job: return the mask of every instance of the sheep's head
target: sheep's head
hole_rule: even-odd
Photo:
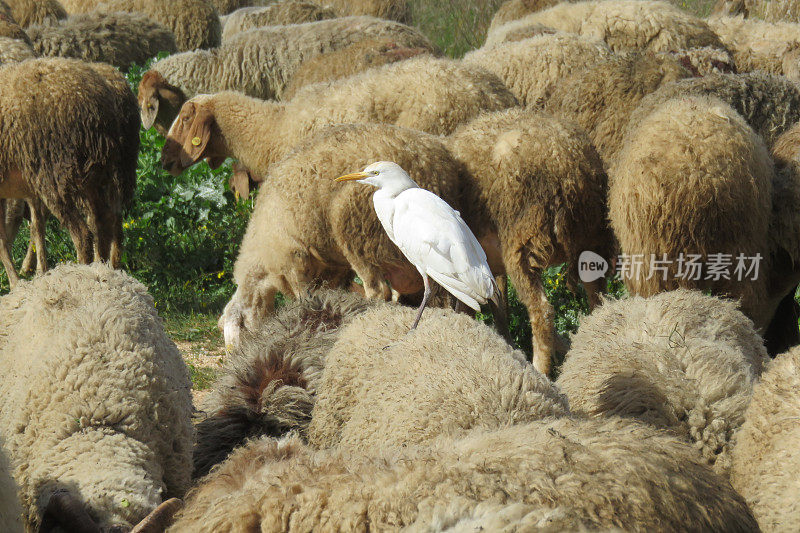
[[[218,168],[224,161],[227,156],[227,150],[216,123],[209,95],[200,95],[185,103],[169,130],[162,153],[162,166],[172,174],[176,176],[202,159],[206,160],[212,169]]]
[[[138,102],[143,126],[145,130],[155,126],[160,134],[165,134],[187,99],[185,95],[181,89],[168,83],[162,75],[154,70],[150,70],[143,75],[138,90]]]

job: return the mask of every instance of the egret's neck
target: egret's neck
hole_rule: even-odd
[[[397,196],[406,190],[419,187],[410,178],[407,183],[392,183],[378,188],[373,195],[373,202],[377,216],[388,235],[390,239],[394,242],[393,222],[395,209],[394,201]]]

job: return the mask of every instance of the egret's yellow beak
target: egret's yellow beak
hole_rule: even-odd
[[[364,172],[357,172],[341,176],[335,179],[336,182],[348,181],[353,180],[363,179],[369,177],[371,174]]]

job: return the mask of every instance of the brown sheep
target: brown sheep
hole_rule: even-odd
[[[670,100],[658,107],[628,132],[622,149],[609,170],[609,217],[622,251],[628,258],[618,265],[624,282],[632,293],[646,297],[662,291],[681,287],[697,289],[741,299],[742,310],[762,333],[772,317],[774,307],[767,297],[768,227],[770,223],[774,174],[773,163],[763,141],[730,106],[716,98],[695,96]],[[729,263],[728,272],[711,270],[714,263],[721,267]]]
[[[139,124],[133,96],[119,72],[107,65],[84,63],[74,60],[52,58],[31,60],[0,69],[0,135],[4,145],[0,153],[0,173],[3,177],[3,193],[6,198],[28,198],[33,201],[32,230],[38,248],[44,255],[43,205],[69,229],[80,263],[92,261],[92,242],[95,247],[94,259],[111,261],[114,267],[119,267],[122,232],[122,208],[133,197],[139,140]],[[15,282],[17,278],[6,240],[0,248],[0,254],[10,279]],[[4,214],[0,219],[0,234],[5,241]],[[44,107],[49,113],[40,113]]]
[[[168,1],[160,0],[105,0],[99,8],[105,12],[124,11],[143,13],[173,32],[179,51],[185,51],[214,48],[220,45],[221,39],[221,26],[218,14],[209,0],[172,0]]]
[[[466,199],[470,209],[464,216],[487,252],[493,272],[508,274],[528,312],[533,332],[534,366],[545,375],[550,372],[550,361],[555,348],[553,312],[544,292],[541,276],[545,267],[569,262],[568,284],[576,290],[578,281],[578,259],[583,251],[592,251],[610,260],[612,236],[606,222],[607,178],[600,159],[583,130],[574,124],[549,115],[518,108],[484,115],[456,130],[448,141],[454,156],[466,166],[469,178],[466,185]],[[590,304],[597,305],[602,284],[603,278],[585,284]]]
[[[544,106],[546,111],[574,121],[584,128],[603,160],[608,163],[611,155],[619,149],[629,116],[643,97],[659,88],[662,84],[689,76],[689,72],[672,59],[648,53],[636,53],[620,56],[615,56],[577,71],[555,86]]]
[[[420,186],[436,193],[456,209],[460,209],[461,167],[438,138],[420,132],[383,124],[352,124],[328,128],[295,149],[287,158],[271,166],[248,226],[234,270],[234,276],[238,286],[221,319],[227,342],[234,345],[242,327],[252,331],[258,323],[273,313],[275,292],[298,296],[311,285],[326,282],[335,287],[350,283],[353,271],[363,281],[366,297],[388,300],[390,290],[383,280],[387,278],[393,290],[401,294],[414,294],[422,290],[422,279],[416,270],[389,239],[376,216],[371,199],[372,191],[365,187],[343,187],[333,182],[334,178],[375,161],[386,160],[397,162]],[[194,153],[203,153],[204,148],[199,145]]]

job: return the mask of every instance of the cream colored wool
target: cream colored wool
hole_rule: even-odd
[[[709,46],[724,48],[723,44],[705,22],[666,2],[650,0],[609,0],[573,3],[565,2],[510,23],[515,31],[520,31],[521,26],[536,24],[602,41],[612,50],[617,53],[630,50],[669,51]],[[498,43],[504,34],[509,33],[510,29],[501,26],[491,29],[487,37],[487,43]]]
[[[273,312],[274,298],[277,291],[294,296],[304,293],[308,286],[326,281],[335,287],[350,281],[353,271],[362,280],[367,297],[388,299],[390,292],[383,279],[387,276],[396,292],[414,294],[422,289],[421,277],[387,236],[374,211],[369,187],[334,182],[334,178],[380,160],[394,161],[407,171],[418,184],[438,195],[456,209],[462,209],[460,197],[460,166],[437,138],[420,132],[383,124],[336,126],[325,130],[297,148],[285,159],[271,167],[266,182],[270,185],[260,192],[233,271],[238,288],[228,305],[222,321],[239,315],[238,324],[249,330]]]
[[[12,292],[0,300],[0,438],[13,464],[28,531],[35,531],[52,493],[64,487],[86,504],[91,515],[102,526],[137,523],[165,498],[182,495],[190,486],[192,429],[190,386],[187,369],[175,345],[167,337],[145,287],[122,272],[97,264],[89,266],[62,265],[30,282],[21,282]]]
[[[713,97],[694,96],[670,100],[660,106],[628,132],[622,149],[609,170],[609,218],[622,252],[630,257],[641,253],[643,257],[640,275],[626,276],[623,280],[631,293],[646,296],[681,287],[703,290],[741,300],[742,309],[761,332],[769,324],[776,304],[767,298],[768,250],[768,230],[771,218],[773,163],[762,140],[730,106]],[[708,278],[710,254],[731,254],[730,280]],[[703,265],[701,280],[678,276],[680,254],[696,254]],[[734,271],[740,253],[749,258],[761,254],[758,279],[742,275],[739,281]],[[662,271],[650,272],[650,254],[661,260],[666,255],[668,262]]]
[[[691,74],[670,57],[644,53],[635,52],[621,56],[615,56],[576,71],[554,87],[545,105],[545,110],[556,115],[574,121],[584,128],[606,165],[610,164],[611,156],[619,150],[629,117],[642,98],[666,83],[687,77]]]
[[[523,18],[532,13],[546,9],[558,4],[560,0],[506,0],[495,13],[492,19],[488,32],[490,35],[494,35],[497,29],[512,22]]]
[[[465,187],[468,209],[465,218],[482,243],[492,261],[490,265],[495,273],[506,272],[528,311],[533,335],[533,358],[535,367],[545,375],[549,373],[551,356],[555,349],[553,310],[546,297],[540,276],[546,267],[569,262],[567,282],[574,290],[578,287],[578,256],[587,249],[610,259],[612,252],[612,236],[606,221],[607,178],[600,159],[583,130],[575,124],[544,113],[515,108],[494,113],[486,113],[455,130],[448,142],[452,154],[466,166],[468,178]],[[591,306],[598,303],[601,280],[585,285]]]
[[[636,297],[608,302],[581,321],[556,383],[567,396],[573,411],[594,417],[623,416],[669,430],[691,442],[709,464],[724,475],[730,466],[730,454],[735,433],[741,425],[757,379],[768,359],[762,340],[753,327],[752,322],[741,313],[734,302],[704,295],[700,292],[681,289],[646,298]]]
[[[343,16],[351,16],[366,15],[384,19],[392,20],[407,24],[411,24],[411,8],[409,0],[321,0],[320,4],[332,8],[338,13]]]
[[[449,134],[460,124],[476,116],[482,111],[503,109],[516,105],[516,99],[495,76],[480,68],[463,64],[457,61],[425,56],[411,59],[330,83],[303,88],[289,104],[266,102],[231,92],[197,96],[182,107],[180,120],[176,121],[168,134],[162,158],[167,168],[173,165],[178,172],[201,160],[210,158],[213,163],[219,163],[229,156],[236,159],[258,176],[266,176],[270,165],[278,161],[301,142],[328,125],[343,123],[389,123],[434,134]],[[196,137],[208,140],[194,147],[189,142]],[[429,90],[419,90],[419,86],[427,86]]]
[[[354,75],[372,68],[405,60],[418,55],[431,54],[430,50],[423,48],[414,48],[399,46],[392,38],[380,38],[361,41],[338,50],[321,54],[305,61],[299,67],[286,87],[283,94],[283,100],[291,100],[304,86],[325,82],[331,82]]]
[[[189,51],[197,49],[208,49],[218,47],[221,41],[221,26],[218,14],[209,0],[105,0],[97,9],[106,12],[124,11],[131,12],[138,12],[146,15],[156,22],[168,28],[174,35],[178,50],[183,51]]]
[[[568,75],[587,66],[612,57],[613,53],[601,42],[565,33],[541,35],[520,41],[483,48],[467,53],[462,61],[468,64],[480,66],[497,75],[518,99],[520,104],[531,107],[542,106],[554,88]]]
[[[32,26],[27,30],[37,55],[53,57],[69,57],[91,62],[105,62],[126,71],[134,63],[141,65],[160,52],[173,53],[177,51],[175,40],[170,30],[140,13],[115,12],[117,13],[94,13],[71,16],[57,24]]]
[[[399,46],[433,50],[433,46],[419,31],[401,24],[368,17],[348,17],[303,24],[262,28],[241,33],[215,50],[188,52],[171,56],[153,64],[151,70],[163,76],[165,82],[183,91],[182,100],[177,106],[176,114],[184,100],[200,94],[233,90],[261,99],[282,99],[285,88],[304,61],[324,53],[340,49],[360,41],[386,37],[394,39]],[[174,117],[158,118],[163,127],[168,128]]]
[[[236,10],[227,17],[223,30],[222,41],[226,42],[239,33],[264,26],[296,24],[336,18],[337,14],[333,10],[321,7],[314,3],[302,1],[282,1],[277,3],[261,7],[249,7]]]
[[[772,23],[754,19],[746,19],[742,17],[715,16],[708,19],[708,24],[717,34],[723,42],[733,53],[739,72],[759,70],[768,73],[786,76],[796,82],[800,81],[800,24],[787,22]]]
[[[490,327],[477,323],[473,318],[450,310],[428,309],[416,329],[408,333],[417,310],[405,307],[386,306],[363,313],[342,330],[336,343],[327,356],[307,434],[309,445],[319,449],[335,447],[365,453],[375,449],[424,443],[442,435],[457,435],[474,428],[494,429],[568,414],[569,410],[565,397],[526,361],[523,353],[512,348]]]
[[[796,496],[800,491],[800,451],[797,444],[800,439],[800,348],[796,347],[773,360],[756,386],[741,429],[737,435],[737,441],[732,453],[731,483],[747,501],[762,530],[766,532],[791,532],[800,521],[800,502]]]
[[[445,437],[423,446],[411,446],[400,449],[374,450],[368,457],[345,450],[311,451],[295,438],[281,440],[263,439],[238,450],[191,493],[185,510],[169,532],[256,531],[448,531],[488,512],[510,522],[508,530],[518,530],[525,523],[546,531],[616,530],[635,531],[757,531],[757,525],[742,498],[733,491],[728,482],[712,472],[688,445],[661,431],[619,419],[603,420],[564,419],[539,421],[492,431],[476,430],[457,440]]]

